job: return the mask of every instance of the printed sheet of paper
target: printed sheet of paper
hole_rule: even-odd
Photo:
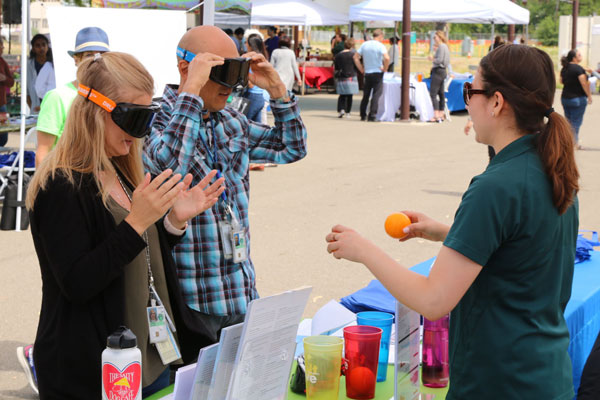
[[[220,400],[225,399],[232,374],[234,370],[238,348],[243,329],[243,322],[229,327],[223,328],[221,335],[215,362],[214,364],[208,399],[209,400]]]
[[[395,400],[415,400],[419,398],[419,385],[418,378],[420,355],[420,335],[419,331],[420,319],[419,314],[400,303],[396,301],[395,326],[395,333],[394,346],[395,358],[394,362],[395,366]]]
[[[193,388],[190,400],[204,400],[208,398],[210,386],[213,374],[214,367],[218,351],[219,344],[217,343],[200,349],[198,359],[196,364],[196,368]]]
[[[232,377],[227,396],[227,400],[242,400],[246,399],[263,400],[285,399],[296,344],[295,340],[299,324],[311,291],[311,286],[290,291],[277,295],[255,300],[249,304],[244,324],[244,328],[236,361],[236,368]]]
[[[311,335],[328,335],[353,322],[356,321],[356,315],[338,302],[334,300],[331,300],[318,310],[315,314],[312,320],[311,331]]]
[[[195,375],[196,364],[190,364],[190,365],[179,368],[176,372],[174,388],[173,395],[173,400],[189,400],[190,394],[192,390],[193,384],[194,375]]]

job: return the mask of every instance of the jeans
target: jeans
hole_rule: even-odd
[[[444,81],[446,77],[446,69],[444,68],[436,67],[431,70],[431,75],[430,94],[434,110],[444,111],[445,107],[445,94]],[[439,95],[439,101],[437,100]]]
[[[261,112],[265,102],[262,93],[256,93],[248,92],[243,96],[250,101],[248,108],[247,118],[252,121],[259,123],[261,123]]]
[[[587,104],[587,99],[584,95],[580,97],[572,98],[567,98],[561,97],[561,101],[566,119],[569,121],[573,129],[574,135],[575,143],[578,144],[579,140],[578,141],[579,129],[583,121],[583,117]]]
[[[349,94],[350,95],[339,95],[338,100],[337,106],[337,110],[338,112],[345,111],[346,114],[350,113],[352,106],[353,95]]]
[[[369,119],[375,119],[377,112],[379,99],[383,91],[383,72],[379,73],[367,73],[364,78],[363,97],[360,106],[360,115],[361,119],[365,119],[367,116],[367,107],[369,103],[369,99],[371,96],[371,92],[373,93],[370,106],[370,110],[368,115]]]

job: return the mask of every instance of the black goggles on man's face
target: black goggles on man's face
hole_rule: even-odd
[[[91,88],[79,84],[78,93],[110,113],[111,117],[115,124],[128,134],[136,138],[142,138],[149,135],[155,114],[160,110],[160,106],[156,102],[149,105],[141,105],[129,103],[117,103]]]
[[[224,65],[219,65],[212,67],[209,77],[212,81],[229,88],[246,87],[248,83],[248,75],[250,67],[250,58],[240,57],[235,58],[224,58]],[[196,55],[179,47],[177,49],[177,56],[190,63]]]

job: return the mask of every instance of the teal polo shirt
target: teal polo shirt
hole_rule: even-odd
[[[578,200],[561,216],[552,202],[551,186],[535,146],[536,135],[524,135],[500,151],[481,175],[474,177],[463,197],[444,245],[455,250],[484,267],[451,314],[450,323],[450,386],[447,400],[468,399],[502,400],[513,399],[572,399],[574,395],[572,381],[571,361],[568,355],[569,335],[563,314],[571,292],[578,223]]]

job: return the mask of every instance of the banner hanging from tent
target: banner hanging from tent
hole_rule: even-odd
[[[92,0],[92,7],[105,8],[133,8],[137,9],[144,8],[166,9],[175,10],[187,10],[198,5],[200,0]],[[244,15],[250,15],[251,5],[250,0],[215,0],[215,11]]]

